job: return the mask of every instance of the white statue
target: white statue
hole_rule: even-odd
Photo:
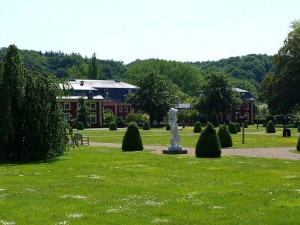
[[[168,113],[168,123],[170,127],[170,129],[172,136],[170,140],[171,146],[170,145],[169,150],[182,150],[182,148],[179,144],[180,140],[179,132],[178,131],[177,118],[177,114],[178,110],[174,108],[171,108]]]

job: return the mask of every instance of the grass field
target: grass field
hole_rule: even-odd
[[[178,225],[213,224],[299,224],[300,218],[300,185],[299,162],[295,161],[236,157],[223,157],[219,159],[201,159],[189,156],[174,156],[153,154],[147,151],[123,153],[120,149],[101,147],[79,146],[57,161],[49,163],[18,165],[10,165],[6,164],[0,166],[0,224],[129,224],[174,224]]]
[[[43,163],[17,165],[9,164],[0,164],[0,225],[27,224],[101,224],[109,225],[156,224],[186,225],[207,224],[299,224],[300,218],[300,186],[299,161],[235,157],[226,156],[218,159],[201,159],[189,156],[153,154],[148,151],[123,153],[120,148],[81,146],[75,148],[56,161]],[[281,134],[265,134],[262,128],[258,130],[253,128],[246,129],[246,144],[241,145],[241,134],[232,135],[235,147],[267,147],[290,146],[295,148],[299,133],[293,130],[291,138],[283,138]],[[87,130],[83,131],[94,142],[121,143],[125,132],[124,128],[118,131],[98,130]],[[141,131],[144,145],[169,145],[170,132],[163,129],[153,129],[149,131]],[[183,146],[194,147],[199,135],[192,132],[192,127],[180,131]]]
[[[277,128],[277,133],[273,134],[265,134],[265,128],[261,127],[257,130],[255,125],[245,129],[245,144],[242,144],[242,136],[241,132],[237,134],[232,135],[233,143],[233,148],[245,148],[268,147],[296,147],[299,134],[294,127],[291,129],[292,135],[291,137],[282,137],[282,128]],[[126,129],[118,129],[117,131],[101,130],[97,130],[91,129],[78,132],[83,133],[89,136],[92,142],[113,143],[121,143],[125,133]],[[166,131],[164,127],[160,129],[151,129],[150,131],[146,131],[140,130],[144,146],[145,145],[152,145],[169,146],[171,134],[170,131]],[[200,134],[193,133],[193,127],[189,127],[180,131],[181,143],[182,147],[195,147]],[[77,133],[76,129],[74,132]]]

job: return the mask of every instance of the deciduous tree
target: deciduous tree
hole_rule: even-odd
[[[138,89],[135,93],[129,95],[129,102],[133,104],[133,108],[137,111],[141,111],[141,112],[149,114],[151,123],[155,120],[159,123],[161,122],[167,111],[172,107],[178,103],[178,97],[174,94],[176,94],[176,89],[174,85],[163,76],[155,72],[149,72],[141,78],[137,83]]]

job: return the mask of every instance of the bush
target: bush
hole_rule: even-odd
[[[204,129],[201,134],[198,140],[196,147],[196,157],[201,157],[216,158],[221,156],[221,147],[219,139],[214,128],[212,124],[208,124]]]
[[[118,119],[117,117],[116,123],[118,128],[124,128],[125,126],[125,120],[124,122],[123,118],[119,117]]]
[[[114,122],[110,122],[109,126],[109,130],[113,131],[116,130],[117,130],[117,126],[116,122],[112,121]]]
[[[84,126],[82,122],[78,122],[77,125],[77,130],[84,130]]]
[[[275,125],[274,124],[272,120],[268,120],[270,121],[267,123],[266,129],[266,133],[276,133]]]
[[[231,147],[233,146],[233,144],[232,140],[231,135],[226,125],[220,125],[219,129],[217,135],[218,133],[218,137],[222,148]]]
[[[142,140],[140,135],[138,126],[133,122],[131,122],[128,126],[127,130],[123,139],[122,146],[122,150],[125,151],[142,151],[143,149],[143,147]]]
[[[167,122],[166,126],[166,130],[170,130],[170,126]]]
[[[235,123],[236,129],[238,134],[238,132],[241,132],[241,128],[240,123]]]
[[[299,135],[297,146],[297,151],[300,151],[300,137]]]
[[[150,126],[148,121],[146,121],[143,126],[143,130],[150,130]]]
[[[200,122],[196,122],[193,130],[194,133],[201,133],[202,130]]]
[[[231,134],[237,134],[237,129],[235,123],[231,123],[228,125],[228,129]]]

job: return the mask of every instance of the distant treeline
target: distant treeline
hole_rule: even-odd
[[[32,68],[45,72],[51,73],[60,78],[68,78],[72,77],[84,79],[89,79],[93,78],[100,79],[121,79],[135,84],[137,79],[141,78],[141,75],[150,71],[154,71],[161,74],[178,86],[183,93],[193,97],[198,90],[198,86],[202,79],[209,70],[215,69],[220,70],[230,75],[235,86],[249,90],[256,98],[260,88],[260,83],[267,73],[274,71],[272,63],[272,56],[251,54],[246,56],[236,57],[231,57],[227,59],[223,59],[216,61],[194,62],[180,62],[154,59],[138,60],[126,65],[122,61],[106,60],[101,60],[96,58],[95,53],[91,58],[83,57],[78,53],[67,54],[60,52],[55,52],[51,51],[43,53],[41,51],[25,50],[21,50],[22,55],[25,67]],[[0,61],[4,58],[6,48],[0,48]]]

